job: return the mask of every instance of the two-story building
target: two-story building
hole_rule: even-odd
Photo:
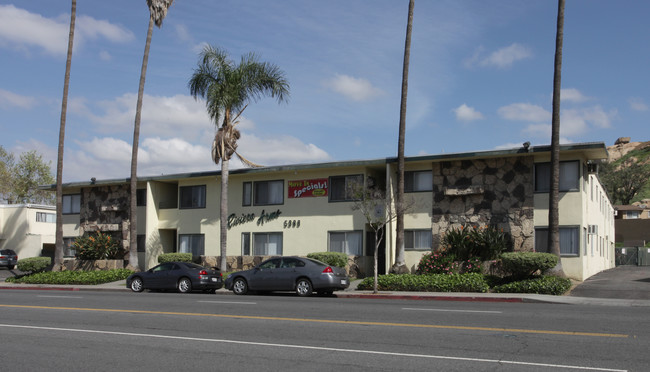
[[[19,258],[24,258],[42,256],[54,256],[55,231],[56,211],[54,206],[39,205],[31,204],[0,204],[0,249],[11,249],[15,251]]]
[[[374,253],[374,235],[360,212],[352,210],[353,199],[348,186],[361,183],[393,192],[396,187],[397,161],[395,157],[374,160],[303,164],[232,170],[229,177],[227,255],[231,258],[278,255],[305,255],[311,252],[335,251],[354,256],[362,271],[369,275],[371,258]],[[546,251],[548,227],[548,196],[550,181],[550,146],[525,147],[502,150],[407,157],[405,180],[406,197],[414,204],[405,217],[405,246],[407,266],[414,271],[423,253],[440,248],[441,237],[448,229],[468,224],[483,226],[495,225],[511,235],[515,251]],[[214,257],[220,255],[220,171],[203,172],[138,178],[138,248],[142,269],[156,265],[158,255],[167,252],[190,252],[197,256]],[[560,171],[560,240],[563,267],[568,276],[581,280],[613,266],[614,232],[613,208],[598,179],[594,163],[608,157],[604,143],[562,145]],[[122,179],[68,183],[64,185],[64,237],[67,242],[86,232],[99,230],[114,233],[128,248],[129,236],[128,200],[129,180]],[[381,273],[388,271],[395,258],[395,223],[386,227],[386,238],[379,251]]]

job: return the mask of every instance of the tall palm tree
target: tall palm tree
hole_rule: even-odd
[[[250,102],[259,100],[263,96],[270,96],[280,102],[286,101],[289,97],[289,85],[282,71],[276,65],[265,62],[260,62],[258,56],[252,52],[243,56],[238,64],[229,59],[227,52],[221,49],[208,45],[200,52],[198,65],[189,81],[188,86],[195,99],[201,97],[206,99],[207,112],[218,128],[213,142],[212,157],[215,164],[221,163],[220,235],[220,271],[227,271],[226,255],[228,202],[228,189],[229,161],[234,153],[241,158],[246,165],[255,165],[244,159],[236,152],[237,141],[240,137],[240,133],[235,127],[240,116]]]
[[[409,64],[414,2],[414,0],[410,0],[409,7],[404,54],[402,84],[398,144],[398,167],[396,205],[396,253],[395,262],[391,271],[398,273],[406,271],[405,261],[404,242],[404,198],[405,138],[406,114]]]
[[[555,254],[559,258],[561,254],[559,240],[559,181],[560,175],[559,168],[560,146],[559,142],[560,130],[560,102],[563,32],[565,0],[558,0],[558,7],[555,58],[554,65],[553,95],[552,108],[551,158],[551,182],[549,196],[549,211],[548,248],[549,252]],[[556,267],[551,270],[556,276],[564,276],[561,261],[560,258]]]
[[[53,269],[56,271],[60,270],[63,263],[63,252],[62,203],[62,199],[63,189],[62,184],[63,162],[64,148],[65,128],[67,112],[67,105],[72,53],[73,47],[74,33],[76,17],[76,0],[72,0],[71,11],[71,16],[68,47],[64,83],[60,124],[60,129],[58,146],[57,163],[56,192],[56,211],[55,252]]]
[[[137,247],[137,159],[139,144],[139,137],[143,94],[149,55],[151,41],[154,23],[160,28],[169,8],[172,4],[174,0],[146,0],[150,11],[150,17],[141,71],[137,101],[133,138],[130,183],[130,202],[129,215],[130,221],[129,234],[130,238],[129,245],[129,267],[133,270],[139,270]]]

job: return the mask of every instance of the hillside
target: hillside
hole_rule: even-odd
[[[613,146],[606,147],[609,155],[608,160],[616,169],[624,165],[627,160],[632,159],[639,162],[647,167],[650,167],[650,141],[642,142],[631,142],[629,137],[625,138],[619,138]],[[642,189],[632,200],[633,203],[644,199],[650,199],[650,179],[648,179]]]

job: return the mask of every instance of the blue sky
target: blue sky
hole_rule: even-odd
[[[408,0],[350,1],[176,0],[162,26],[153,33],[143,108],[138,175],[143,176],[219,169],[210,160],[210,145],[216,129],[206,114],[205,104],[192,98],[186,85],[198,61],[198,53],[206,43],[226,49],[235,60],[251,51],[284,70],[291,86],[291,101],[280,105],[269,97],[248,106],[241,121],[240,153],[258,164],[271,165],[382,158],[396,155],[402,64]],[[549,0],[521,1],[473,0],[415,1],[408,100],[406,155],[438,154],[515,147],[528,140],[535,145],[549,143],[557,2]],[[149,14],[145,0],[82,1],[78,1],[65,142],[64,181],[128,177],[138,84]],[[598,142],[611,145],[618,136],[631,136],[633,141],[647,140],[650,114],[650,30],[648,1],[569,0],[566,7],[562,81],[561,142]],[[55,168],[71,2],[46,0],[0,1],[0,145],[16,154],[36,148]]]

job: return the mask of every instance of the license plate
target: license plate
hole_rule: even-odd
[[[345,285],[346,283],[347,285],[347,280],[341,280],[341,284]]]
[[[211,278],[212,282],[217,282],[217,278],[216,277],[212,277],[214,278]]]

